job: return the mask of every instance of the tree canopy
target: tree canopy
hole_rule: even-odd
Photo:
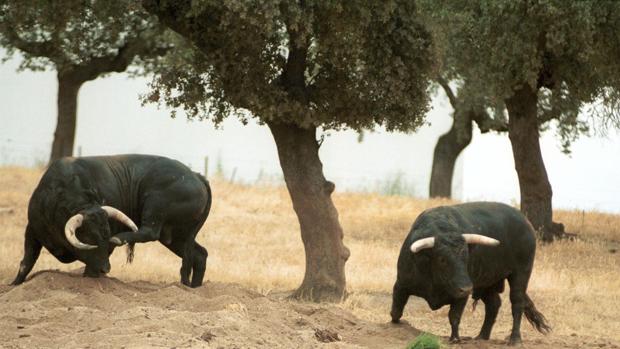
[[[146,8],[159,15],[160,19],[193,43],[198,49],[167,65],[162,65],[154,82],[150,100],[161,100],[170,106],[184,108],[190,116],[201,116],[219,122],[233,112],[246,121],[249,111],[262,122],[275,120],[334,129],[348,127],[359,130],[379,124],[391,129],[412,130],[421,125],[428,105],[427,89],[432,59],[430,52],[430,37],[417,19],[413,5],[406,1],[390,1],[379,5],[361,1],[230,1],[205,1],[156,2],[144,1]]]
[[[41,70],[55,68],[60,71],[70,67],[93,66],[92,60],[96,60],[97,65],[106,71],[124,71],[133,58],[138,54],[143,54],[162,49],[152,38],[159,33],[157,25],[143,9],[129,1],[87,1],[77,0],[55,1],[29,0],[20,1],[0,0],[0,43],[8,52],[9,57],[19,49],[24,57],[20,69]],[[100,72],[91,68],[90,75]]]
[[[420,0],[419,6],[438,43],[443,61],[443,70],[448,78],[467,82],[470,95],[477,95],[477,101],[486,100],[486,105],[494,108],[513,95],[515,87],[525,83],[539,91],[538,108],[540,126],[552,120],[556,121],[558,135],[565,151],[569,150],[570,143],[580,134],[587,132],[592,123],[608,123],[616,121],[620,105],[616,98],[620,89],[620,65],[618,61],[620,45],[619,21],[620,3],[613,1],[569,1],[557,0],[535,1],[468,1],[464,0],[446,1]],[[593,120],[578,114],[586,105],[603,102],[593,115],[600,118]]]

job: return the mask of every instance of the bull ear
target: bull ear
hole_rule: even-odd
[[[421,250],[434,247],[435,239],[434,237],[427,237],[429,238],[424,238],[416,241],[411,244],[410,249],[413,253],[417,253]]]
[[[500,244],[500,241],[483,235],[477,234],[462,234],[462,235],[465,240],[467,244],[476,244],[490,246],[496,246]]]

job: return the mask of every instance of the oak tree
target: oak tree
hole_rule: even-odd
[[[51,153],[50,161],[73,154],[76,125],[77,103],[79,89],[86,82],[108,73],[125,71],[137,56],[151,57],[163,54],[168,46],[159,37],[161,30],[154,18],[130,0],[109,1],[85,0],[44,1],[40,0],[0,0],[0,45],[7,50],[7,58],[19,51],[23,58],[19,69],[41,70],[54,69],[57,75],[58,84],[57,101],[57,121]]]
[[[191,0],[169,1],[143,0],[144,7],[194,45],[195,49],[182,55],[177,55],[157,72],[149,99],[184,109],[190,117],[203,117],[219,122],[233,113],[246,122],[251,117],[270,128],[276,145],[285,181],[298,218],[306,255],[306,269],[304,278],[294,297],[319,301],[323,300],[338,301],[346,294],[345,263],[351,253],[343,243],[343,232],[331,196],[336,186],[325,178],[319,154],[320,141],[316,139],[320,130],[361,129],[382,125],[390,130],[413,130],[421,125],[428,105],[427,90],[432,60],[429,35],[419,23],[413,2],[396,0],[379,2],[290,0],[276,1],[231,1]]]
[[[587,131],[587,122],[579,113],[594,103],[603,103],[601,118],[613,121],[613,115],[617,115],[618,103],[614,101],[620,87],[620,68],[618,59],[620,50],[620,1],[567,1],[563,0],[525,1],[502,0],[490,1],[453,0],[449,1],[419,0],[419,7],[427,21],[435,39],[439,42],[445,66],[442,70],[451,73],[447,78],[465,80],[475,92],[495,104],[504,103],[508,116],[508,131],[520,187],[521,209],[545,240],[549,241],[563,232],[552,220],[552,190],[540,149],[539,138],[541,126],[553,121],[565,148],[580,134]]]

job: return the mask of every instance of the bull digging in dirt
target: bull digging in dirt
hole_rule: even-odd
[[[121,155],[77,158],[67,157],[53,162],[43,176],[31,197],[28,209],[28,222],[25,233],[24,254],[18,273],[12,285],[22,284],[39,256],[41,248],[44,247],[61,262],[68,263],[79,260],[86,264],[84,276],[97,277],[110,271],[109,257],[116,246],[128,244],[128,261],[132,260],[134,243],[159,240],[163,245],[182,258],[181,283],[193,287],[201,286],[206,268],[207,250],[195,241],[196,235],[204,223],[209,213],[212,199],[208,181],[178,161],[163,157],[147,155]]]
[[[424,298],[433,311],[450,304],[449,319],[451,327],[450,341],[456,342],[460,341],[458,329],[461,317],[469,295],[473,292],[472,297],[476,302],[481,299],[485,306],[485,318],[477,339],[488,340],[501,303],[499,293],[504,291],[504,280],[507,279],[510,286],[510,299],[512,306],[513,325],[508,344],[515,344],[521,342],[520,325],[523,312],[531,324],[542,334],[551,331],[545,318],[536,308],[526,292],[533,265],[536,246],[535,233],[530,223],[518,210],[500,203],[479,202],[433,208],[422,213],[416,220],[401,249],[397,266],[397,279],[394,286],[391,315],[393,323],[398,323],[410,295]]]

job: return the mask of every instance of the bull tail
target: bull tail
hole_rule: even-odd
[[[544,315],[537,310],[534,304],[526,293],[526,303],[524,309],[524,313],[526,318],[534,328],[538,331],[543,334],[548,334],[552,329],[548,323],[548,322]]]
[[[126,245],[126,254],[127,260],[126,258],[127,263],[132,263],[134,258],[135,247],[135,243],[130,243]]]

